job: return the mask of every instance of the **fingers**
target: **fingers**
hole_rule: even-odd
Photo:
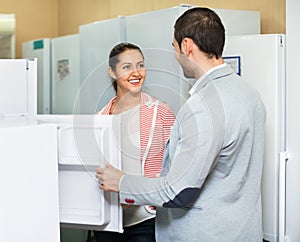
[[[105,184],[105,180],[104,175],[105,167],[104,169],[100,168],[96,168],[96,173],[95,177],[97,178],[99,184],[100,184],[99,188],[105,191],[110,191],[110,190],[107,186],[103,185]]]
[[[102,169],[99,167],[98,167],[95,169],[98,174]]]
[[[115,167],[110,164],[111,163],[106,162],[105,164],[107,169],[108,168],[117,169]]]
[[[100,189],[107,191],[119,192],[119,183],[121,178],[124,174],[123,172],[117,169],[113,166],[108,163],[106,163],[106,168],[102,168],[98,167],[95,169],[96,173],[95,176],[98,180],[98,182],[100,185]]]
[[[105,168],[98,167],[94,170],[96,170],[96,172],[101,174],[101,172],[102,174]],[[108,162],[105,162],[105,167],[108,168],[112,168],[117,169]]]
[[[99,187],[101,187],[99,188],[105,191],[109,191],[111,190],[104,185],[102,184],[101,183]]]
[[[103,180],[102,182],[103,176],[102,178],[103,173],[103,169],[101,168],[96,168],[96,172],[95,176],[98,180],[99,185],[100,183],[100,188],[104,190],[105,187],[103,185]]]
[[[100,180],[102,177],[102,172],[98,172],[98,170],[95,175],[96,178],[100,181]]]

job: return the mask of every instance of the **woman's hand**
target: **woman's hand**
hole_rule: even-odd
[[[96,178],[97,178],[100,185],[100,188],[105,191],[108,191],[119,192],[119,186],[120,180],[125,174],[125,173],[117,169],[108,163],[106,163],[106,168],[96,168]]]

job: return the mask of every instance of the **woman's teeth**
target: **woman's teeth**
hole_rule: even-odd
[[[130,83],[139,83],[140,80],[138,79],[134,79],[136,80],[129,80]]]

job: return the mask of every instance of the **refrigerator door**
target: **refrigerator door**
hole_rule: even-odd
[[[75,107],[75,113],[86,114],[93,114],[100,110],[116,94],[112,86],[108,73],[108,61],[109,53],[113,46],[121,42],[125,41],[125,21],[123,17],[119,17],[111,19],[80,26],[79,31],[80,66],[80,79],[81,87],[76,100]]]
[[[263,226],[264,239],[271,241],[278,241],[279,227],[279,160],[280,154],[286,150],[285,113],[285,35],[254,35],[252,36],[228,37],[224,49],[224,58],[240,75],[248,80],[251,80],[251,84],[257,89],[261,96],[266,108],[267,116],[265,134],[265,146],[264,165],[262,181]]]
[[[51,60],[50,56],[51,52],[51,40],[47,38],[41,39],[30,41],[23,43],[22,48],[22,58],[37,58],[38,62],[37,67],[37,105],[37,110],[38,114],[49,114],[51,110],[50,103],[50,91],[51,69]]]
[[[52,73],[51,77],[51,114],[72,114],[77,94],[79,92],[80,82],[79,49],[79,34],[71,35],[51,39],[51,69]]]
[[[95,177],[95,168],[100,166],[104,167],[106,161],[118,168],[121,168],[120,147],[120,135],[119,131],[120,125],[120,121],[118,117],[109,116],[91,115],[38,115],[38,123],[55,123],[58,127],[58,131],[57,135],[58,141],[59,194],[60,221],[64,227],[104,230],[122,232],[122,211],[117,194],[110,193],[102,191],[99,187],[99,183]]]
[[[37,79],[36,75],[37,61],[36,59],[0,59],[0,115],[34,115],[37,113],[36,94],[37,93],[36,86]]]
[[[43,241],[48,242],[60,242],[59,225],[58,175],[57,170],[57,148],[56,125],[51,124],[37,125],[33,122],[29,121],[30,125],[25,125],[26,120],[21,121],[10,118],[8,123],[4,119],[0,120],[0,135],[1,157],[0,182],[1,199],[0,200],[0,241],[13,242],[18,241],[39,242]]]

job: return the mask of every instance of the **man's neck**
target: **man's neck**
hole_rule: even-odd
[[[208,57],[201,59],[198,63],[198,67],[199,67],[196,71],[195,76],[196,74],[196,79],[199,79],[202,75],[206,73],[211,69],[222,64],[224,64],[224,62],[222,58],[217,58],[219,59],[213,58],[206,58]]]

